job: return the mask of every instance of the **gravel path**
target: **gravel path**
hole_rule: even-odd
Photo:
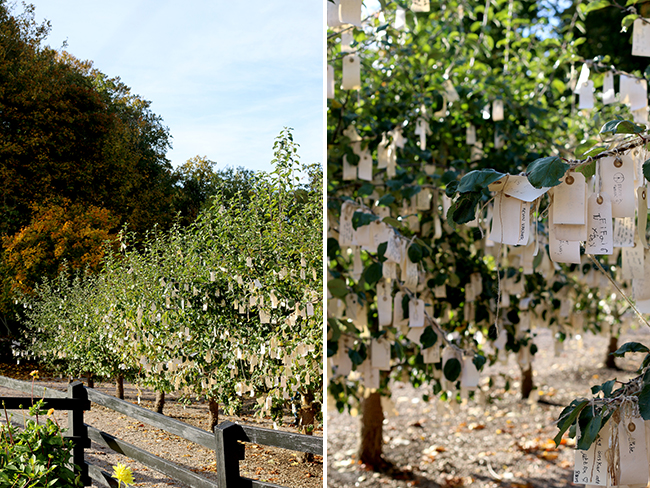
[[[215,452],[101,406],[93,405],[92,409],[84,414],[85,423],[202,475],[216,481]],[[297,452],[246,443],[245,460],[240,462],[240,472],[242,476],[293,488],[314,488],[323,486],[323,462],[321,456],[317,456],[314,462],[303,463],[299,461]],[[150,488],[191,488],[156,471],[92,442],[91,448],[86,451],[86,460],[112,474],[114,466],[121,463],[132,468],[134,475],[134,486]],[[164,414],[203,429],[208,430],[207,405],[201,402],[186,406],[179,403],[176,395],[167,395]],[[154,394],[146,390],[139,391],[128,383],[125,387],[125,399],[137,404],[139,393],[141,406],[152,409],[154,402]],[[249,416],[231,417],[220,413],[219,422],[227,420],[268,428],[273,428],[272,420]],[[38,381],[39,385],[65,390],[68,382],[50,381]],[[96,385],[96,389],[109,394],[114,394],[114,385],[101,383]],[[54,416],[62,426],[67,425],[67,413],[55,412]],[[16,391],[0,388],[0,396],[25,396]],[[280,430],[297,431],[287,426],[294,420],[287,415]],[[14,412],[14,420],[22,424],[21,412]],[[18,373],[10,376],[26,379]],[[322,435],[322,430],[317,430],[316,435]],[[93,487],[104,486],[93,483]]]
[[[365,470],[355,457],[358,420],[345,413],[327,411],[328,451],[328,486],[334,488],[351,487],[454,487],[458,486],[552,488],[572,486],[573,458],[572,440],[556,449],[552,439],[557,432],[554,422],[563,408],[534,401],[519,400],[520,371],[513,357],[506,366],[498,364],[486,370],[496,381],[485,404],[474,402],[453,409],[447,404],[434,399],[425,403],[421,396],[428,388],[417,389],[397,382],[392,386],[392,401],[395,407],[384,422],[384,455],[395,467],[385,473],[376,473]],[[618,372],[601,368],[609,339],[588,334],[580,341],[574,339],[567,343],[563,352],[556,358],[550,330],[539,330],[535,341],[540,349],[534,360],[534,380],[542,401],[565,405],[578,396],[590,396],[590,386],[617,377],[622,380],[633,376],[644,355],[638,354],[624,361],[617,359],[618,365],[628,370]],[[650,331],[639,329],[626,332],[619,340],[619,345],[632,340],[650,345]],[[511,391],[504,390],[506,379],[510,379]]]

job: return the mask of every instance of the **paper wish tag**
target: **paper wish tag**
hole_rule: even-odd
[[[495,242],[511,245],[524,245],[528,243],[530,230],[530,204],[517,198],[506,196],[503,192],[499,192],[495,197],[493,212],[492,226],[490,232],[489,239]]]
[[[650,300],[650,250],[644,248],[643,253],[643,277],[633,279],[632,286],[634,298],[637,301],[641,301]]]
[[[572,264],[570,263],[580,264],[580,241],[571,241],[558,238],[556,234],[556,228],[563,227],[554,224],[553,216],[554,210],[552,205],[549,210],[549,256],[552,261],[558,263],[563,263]]]
[[[547,192],[550,188],[545,187],[538,189],[531,185],[526,176],[520,175],[509,175],[494,182],[487,187],[491,191],[502,191],[507,195],[528,202],[532,202]]]
[[[588,82],[589,80],[590,70],[586,63],[584,63],[581,68],[580,74],[577,81],[574,91],[575,94],[579,94],[580,90],[584,84]]]
[[[381,370],[390,370],[390,355],[391,357],[390,342],[382,338],[380,339],[372,339],[371,346],[371,361],[372,367]]]
[[[404,292],[397,292],[394,297],[393,316],[393,326],[398,327],[407,324],[407,320],[404,317],[404,309],[403,304]]]
[[[411,6],[411,10],[414,12],[430,12],[430,0],[412,0]]]
[[[373,159],[370,150],[367,148],[361,151],[360,158],[358,165],[358,179],[368,181],[372,181],[373,177]]]
[[[630,106],[630,110],[635,111],[639,110],[647,106],[647,82],[643,80],[634,77],[621,74],[619,78],[619,94],[621,103],[624,103]]]
[[[635,245],[632,247],[627,247],[622,249],[622,270],[621,268],[622,278],[627,280],[634,279],[643,279],[644,275],[644,248],[641,244],[637,234],[635,241]]]
[[[419,299],[415,300],[411,299],[409,302],[409,327],[414,328],[420,328],[424,326],[425,317],[424,313],[425,309],[425,305],[424,300]]]
[[[344,57],[342,61],[342,82],[341,89],[346,90],[357,90],[361,88],[360,73],[360,57],[356,54],[349,54]]]
[[[444,83],[444,87],[446,91],[445,96],[446,94],[446,99],[450,102],[455,102],[460,100],[460,98],[451,80],[446,80]]]
[[[393,26],[396,30],[404,30],[406,27],[406,11],[403,9],[398,7],[395,12],[395,18]]]
[[[342,25],[340,19],[340,0],[327,1],[327,26],[333,28],[338,27]]]
[[[342,180],[356,180],[358,175],[357,171],[358,167],[350,163],[347,158],[347,155],[343,155],[343,169]]]
[[[607,486],[607,478],[608,466],[606,454],[608,447],[609,434],[612,422],[608,422],[602,429],[588,450],[575,450],[575,459],[573,483],[580,484],[585,484],[597,486]]]
[[[504,119],[504,105],[503,100],[499,99],[497,99],[493,101],[492,108],[492,117],[493,121],[500,121]]]
[[[361,10],[362,0],[340,0],[340,19],[343,24],[351,24],[361,28]]]
[[[647,19],[637,18],[634,22],[633,26],[632,43],[632,56],[641,56],[650,57],[650,25]]]
[[[420,136],[419,146],[421,150],[426,150],[426,136],[432,134],[431,130],[428,123],[426,119],[419,117],[416,122],[416,127],[413,134]]]
[[[586,223],[586,207],[587,187],[584,175],[578,172],[572,172],[562,178],[560,185],[554,187],[553,197],[554,219],[555,225],[560,224],[583,225]]]
[[[384,281],[377,284],[377,293],[376,297],[378,318],[379,326],[382,327],[390,326],[392,324],[393,316],[393,298],[391,294],[391,285]]]
[[[626,218],[622,218],[614,219],[614,226],[613,247],[634,247],[635,233],[634,217],[628,217]]]
[[[603,104],[607,105],[615,102],[614,77],[613,72],[609,71],[609,72],[605,73],[604,77],[603,86]]]
[[[476,129],[474,125],[471,124],[467,127],[466,132],[466,144],[468,145],[472,145],[476,144],[477,141],[476,136]]]
[[[619,434],[619,443],[620,465],[619,485],[641,484],[644,486],[648,483],[649,477],[649,469],[646,448],[646,442],[644,420],[640,417],[626,417],[618,424]]]
[[[592,80],[590,80],[580,85],[578,93],[579,98],[578,109],[593,109],[594,105],[594,84]]]
[[[327,99],[331,99],[335,97],[335,87],[334,74],[334,70],[333,66],[329,65],[327,67]]]
[[[462,366],[461,383],[461,387],[466,388],[472,389],[477,387],[479,382],[480,376],[478,370],[474,364],[472,356],[467,356],[463,358]]]
[[[620,155],[622,156],[602,158],[600,165],[600,170],[602,186],[602,190],[608,194],[611,199],[612,218],[635,217],[634,168],[634,162],[628,155]]]
[[[440,362],[441,356],[441,349],[438,344],[439,340],[436,344],[428,348],[421,350],[423,358],[423,362],[426,364],[434,364]]]
[[[341,207],[341,210],[339,226],[339,245],[342,247],[346,247],[352,245],[354,236],[354,229],[352,223],[352,217],[357,207],[349,201],[345,201]]]
[[[590,196],[588,202],[588,235],[585,244],[585,253],[597,255],[611,255],[613,252],[613,226],[612,219],[611,200],[607,192],[601,192],[600,196],[595,193]]]
[[[354,42],[354,29],[348,29],[341,32],[341,38],[340,49],[342,53],[347,52],[354,52],[355,49],[351,46]]]

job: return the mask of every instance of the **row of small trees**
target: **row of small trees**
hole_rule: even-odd
[[[304,407],[303,424],[313,425],[322,393],[322,231],[322,171],[318,165],[301,165],[290,130],[283,131],[275,143],[274,172],[252,174],[250,191],[228,196],[221,190],[190,226],[152,232],[136,241],[127,231],[120,235],[119,250],[108,250],[99,273],[66,272],[37,286],[34,294],[23,296],[26,330],[24,354],[34,356],[73,377],[115,378],[126,379],[158,391],[158,410],[162,410],[165,393],[181,390],[189,397],[208,398],[214,426],[219,406],[230,412],[237,411],[245,397],[256,397],[260,413],[277,415],[288,401],[300,399]]]

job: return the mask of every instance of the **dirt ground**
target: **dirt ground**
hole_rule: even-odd
[[[525,488],[555,488],[571,486],[574,460],[573,439],[556,449],[552,438],[558,433],[554,423],[563,407],[576,397],[590,395],[590,387],[616,377],[624,381],[631,377],[643,358],[642,354],[630,355],[625,360],[617,359],[618,365],[627,371],[615,371],[602,368],[609,338],[586,335],[580,340],[570,340],[556,358],[550,330],[538,330],[536,340],[539,350],[534,360],[534,378],[540,401],[521,401],[519,391],[521,374],[514,357],[505,365],[498,364],[485,371],[496,381],[485,403],[472,402],[454,409],[436,399],[424,403],[422,395],[427,389],[395,383],[392,389],[392,401],[395,408],[384,421],[384,456],[394,467],[383,473],[371,472],[357,461],[355,454],[358,419],[335,411],[327,412],[327,486],[333,488],[352,487],[448,487],[469,486]],[[650,330],[639,329],[626,332],[619,340],[619,345],[632,340],[650,345]],[[511,391],[505,391],[504,386],[509,377]]]
[[[85,423],[193,471],[216,482],[216,464],[214,451],[210,450],[101,406],[94,405],[84,416]],[[245,460],[240,461],[240,474],[245,477],[293,488],[314,488],[323,486],[323,456],[316,456],[314,462],[301,462],[297,452],[246,443]],[[86,451],[86,461],[96,465],[112,475],[114,466],[121,463],[132,468],[135,482],[133,486],[149,488],[189,488],[185,484],[175,481],[160,473],[94,443]],[[205,430],[209,429],[207,404],[199,402],[186,406],[177,401],[178,395],[167,395],[164,414]],[[139,394],[141,406],[152,409],[155,398],[154,392],[139,390],[131,385],[125,384],[125,400],[137,404]],[[272,420],[253,417],[253,411],[245,411],[241,417],[226,416],[220,411],[219,422],[226,420],[273,429]],[[28,374],[32,366],[0,365],[0,374],[24,380],[30,380]],[[38,384],[63,390],[67,389],[67,381],[48,377],[41,372]],[[114,385],[107,383],[96,383],[95,388],[109,394],[114,395]],[[291,425],[294,417],[287,415],[279,429],[297,432]],[[0,396],[26,396],[18,392],[0,388]],[[67,423],[65,411],[53,414],[63,427]],[[21,414],[14,411],[14,421],[22,422]],[[322,436],[322,429],[317,429],[315,435]]]

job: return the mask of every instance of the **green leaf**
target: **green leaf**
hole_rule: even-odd
[[[529,181],[535,188],[552,187],[560,184],[560,180],[568,170],[570,166],[558,157],[553,156],[538,159],[529,164],[526,172]]]
[[[636,342],[627,342],[611,355],[613,355],[616,357],[623,357],[626,353],[641,352],[646,353],[650,352],[650,349],[644,345],[640,343]]]
[[[598,10],[607,7],[611,5],[611,2],[607,0],[597,0],[587,4],[581,4],[580,7],[585,7],[581,9],[585,15],[592,11]]]
[[[650,385],[646,384],[638,396],[638,401],[639,411],[641,415],[644,420],[650,420]]]
[[[587,425],[585,429],[581,432],[581,436],[577,443],[576,448],[580,450],[588,450],[589,448],[596,438],[602,426],[602,411],[601,414],[597,415],[590,420]]]
[[[455,180],[448,183],[447,184],[445,188],[445,193],[449,198],[453,198],[455,195],[457,191],[459,183],[459,182]]]
[[[395,202],[395,197],[391,194],[390,193],[381,197],[376,203],[377,206],[388,206],[393,203]]]
[[[408,256],[411,261],[411,262],[416,263],[420,262],[422,260],[423,254],[422,248],[417,244],[416,243],[412,243],[408,249]]]
[[[373,214],[360,211],[355,211],[352,218],[352,225],[355,230],[361,227],[369,224],[374,221],[379,219],[379,217]]]
[[[598,141],[593,139],[590,139],[577,146],[575,150],[575,156],[578,157],[582,157],[584,154],[586,152],[599,142]]]
[[[629,14],[622,19],[621,24],[622,27],[627,28],[631,26],[634,22],[636,19],[640,17],[640,15],[636,14]]]
[[[327,357],[329,358],[335,355],[338,351],[338,341],[332,341],[328,340],[327,343]]]
[[[361,352],[354,349],[349,349],[348,351],[348,355],[354,366],[355,365],[359,365],[363,363],[365,359],[365,355],[362,355]]]
[[[563,435],[575,421],[583,409],[590,403],[587,399],[579,402],[575,401],[563,410],[558,420],[558,427],[559,431],[554,440],[557,446],[559,446]]]
[[[601,134],[638,134],[644,131],[644,127],[642,127],[630,121],[626,120],[612,120],[604,124],[600,131]]]
[[[403,198],[410,199],[421,191],[421,187],[419,185],[415,185],[413,186],[408,186],[404,187],[401,191]]]
[[[646,180],[650,180],[650,158],[643,163],[642,169],[643,173],[643,174]]]
[[[473,360],[473,362],[476,367],[479,371],[482,369],[485,364],[487,360],[486,357],[480,354],[475,354]]]
[[[394,227],[398,228],[402,225],[401,224],[398,220],[393,217],[385,217],[381,220],[385,223]]]
[[[608,397],[610,396],[612,391],[615,384],[616,380],[610,380],[606,382],[599,386],[594,386],[591,388],[592,394],[596,395],[598,392],[602,391],[604,395],[604,397]]]
[[[371,285],[377,282],[381,279],[383,275],[382,270],[382,263],[374,263],[369,266],[366,270],[364,274],[365,280],[369,285]]]
[[[345,280],[339,278],[333,279],[328,281],[328,289],[331,294],[336,297],[341,298],[345,297],[348,293],[348,289]]]
[[[487,169],[485,170],[475,170],[468,173],[462,177],[458,186],[458,193],[479,192],[492,183],[504,177],[506,175],[491,169]]]
[[[423,332],[420,337],[420,342],[422,346],[422,349],[426,349],[431,347],[437,343],[438,337],[437,333],[433,329],[431,326],[427,326]]]
[[[370,183],[366,182],[357,190],[357,196],[360,197],[366,197],[372,194],[375,189],[375,186]]]
[[[451,205],[448,211],[447,220],[450,221],[451,225],[458,224],[464,224],[473,220],[476,218],[476,208],[480,200],[481,196],[480,192],[461,193],[458,197]]]
[[[459,360],[455,358],[451,358],[445,363],[443,371],[445,376],[449,381],[453,382],[457,380],[460,375],[461,371],[461,364]]]

